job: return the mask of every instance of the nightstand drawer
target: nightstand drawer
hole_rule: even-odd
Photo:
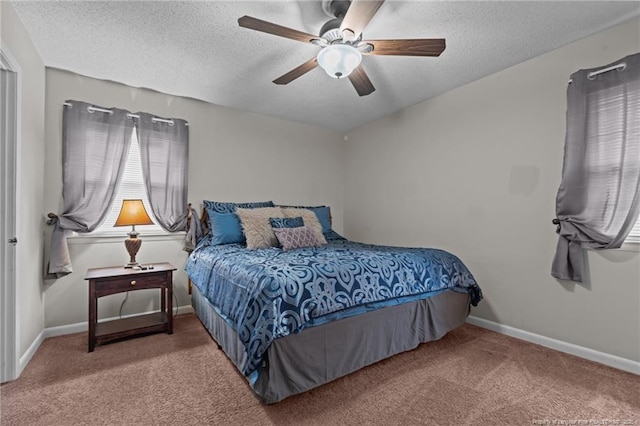
[[[125,291],[154,288],[161,288],[167,286],[168,276],[166,272],[161,272],[159,273],[152,273],[133,275],[125,277],[111,278],[96,280],[96,285],[95,289],[97,297]]]

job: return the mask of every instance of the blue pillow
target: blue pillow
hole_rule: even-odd
[[[269,220],[271,224],[272,228],[278,228],[276,229],[287,228],[295,228],[304,226],[304,222],[302,217],[295,217],[291,218],[270,218]]]
[[[203,204],[207,210],[211,210],[218,213],[231,213],[235,212],[236,208],[255,208],[270,207],[274,207],[274,203],[272,201],[258,202],[237,203],[231,202],[220,202],[205,200],[203,200]]]
[[[218,245],[236,243],[244,243],[245,239],[239,218],[235,213],[219,213],[209,209],[207,210],[211,225],[211,245]]]
[[[301,206],[283,205],[278,205],[278,207],[287,208],[293,208],[308,209],[312,209],[320,207],[325,207],[324,205],[314,206]]]
[[[332,229],[331,225],[331,221],[330,208],[327,206],[321,206],[319,207],[312,207],[308,209],[311,210],[315,213],[319,221],[322,226],[322,230],[323,234],[330,232]]]
[[[274,203],[272,201],[258,202],[235,203],[233,202],[219,202],[215,201],[203,200],[204,206],[208,213],[211,211],[217,213],[234,213],[236,210],[236,208],[253,208],[270,207],[274,207]],[[211,229],[211,219],[209,214],[207,214],[206,222],[206,228]],[[244,243],[244,236],[243,241]]]

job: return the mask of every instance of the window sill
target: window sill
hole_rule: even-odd
[[[621,251],[632,252],[640,252],[640,241],[628,241],[624,243],[623,243],[621,247],[615,250]]]
[[[632,241],[627,241],[622,244],[620,248],[614,249],[605,250],[603,251],[626,252],[636,252],[640,253],[640,241],[630,240]],[[590,247],[583,246],[583,249],[593,251],[601,251]]]
[[[84,234],[75,234],[67,238],[69,245],[91,244],[121,244],[127,238],[126,234],[122,235],[106,234],[94,234],[90,235]],[[145,242],[156,241],[182,241],[187,233],[182,231],[174,233],[162,232],[140,234],[139,238]]]
[[[640,252],[640,242],[632,241],[628,241],[624,243],[623,242],[622,246],[616,249],[610,249],[610,250],[618,252]],[[594,251],[600,251],[589,247],[583,247],[584,249]]]

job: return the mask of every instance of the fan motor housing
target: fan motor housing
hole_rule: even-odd
[[[319,35],[330,43],[336,40],[342,39],[342,35],[339,30],[343,19],[350,5],[351,1],[349,0],[324,0],[322,4],[323,10],[330,16],[334,16],[335,18],[328,21],[321,27]]]
[[[342,22],[342,18],[335,18],[326,22],[320,29],[319,36],[326,40],[330,43],[335,40],[343,38],[339,30]]]
[[[350,5],[351,0],[322,0],[322,8],[325,13],[330,17],[334,17],[339,18],[344,17]]]

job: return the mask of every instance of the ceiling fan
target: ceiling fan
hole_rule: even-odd
[[[248,16],[244,16],[238,19],[239,26],[319,46],[321,50],[316,56],[273,81],[275,84],[285,85],[310,71],[320,65],[332,78],[341,78],[348,77],[359,95],[364,97],[376,90],[360,63],[363,55],[430,56],[437,57],[445,50],[445,39],[416,39],[362,40],[362,32],[385,0],[323,0],[323,9],[331,16],[336,16],[324,24],[317,36]]]

